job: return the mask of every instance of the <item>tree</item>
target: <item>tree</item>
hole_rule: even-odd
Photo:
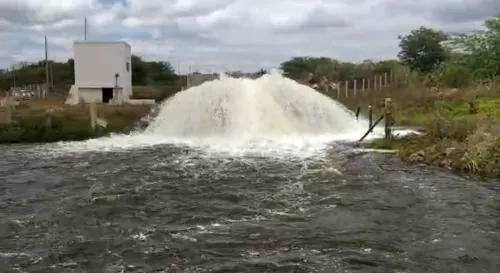
[[[148,72],[149,81],[156,84],[168,84],[173,82],[178,78],[173,67],[169,62],[163,61],[153,61],[146,63],[147,72]]]
[[[425,27],[421,27],[418,29],[412,30],[410,33],[404,36],[398,36],[400,49],[401,50],[398,55],[401,61],[405,64],[412,70],[427,74],[433,71],[446,61],[448,57],[447,51],[443,43],[443,42],[448,40],[448,36],[441,31]]]
[[[309,73],[315,73],[317,63],[316,58],[308,57],[293,57],[293,58],[280,64],[280,69],[284,72],[284,76],[289,77],[295,79],[303,78]]]
[[[147,68],[146,64],[141,58],[141,57],[134,55],[133,54],[131,58],[132,80],[132,84],[135,85],[146,85],[147,81]]]
[[[299,81],[303,81],[310,78],[321,79],[325,78],[331,82],[336,82],[357,79],[359,80],[368,78],[373,76],[391,72],[395,69],[400,69],[402,66],[401,62],[394,60],[390,60],[378,62],[374,62],[370,60],[366,60],[358,64],[357,63],[343,62],[325,57],[295,57],[280,64],[280,68],[285,76]]]
[[[152,84],[161,85],[166,85],[171,84],[177,81],[178,77],[175,73],[173,66],[168,62],[164,61],[145,61],[140,57],[132,54],[132,81],[133,85],[148,85]]]
[[[260,70],[254,73],[257,77],[259,77],[267,74],[268,72],[268,71],[264,69],[260,69]]]
[[[476,78],[489,78],[497,76],[500,76],[500,13],[498,13],[493,17],[486,20],[483,25],[485,29],[473,31],[471,33],[461,34],[453,34],[450,44],[453,54],[455,63],[466,67],[473,72]]]

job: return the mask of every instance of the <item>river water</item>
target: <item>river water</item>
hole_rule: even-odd
[[[495,183],[463,178],[435,168],[405,166],[389,155],[357,151],[341,145],[332,146],[320,156],[214,156],[186,146],[161,145],[117,151],[52,154],[36,146],[0,146],[0,272],[300,272],[451,272],[500,272],[500,189]]]

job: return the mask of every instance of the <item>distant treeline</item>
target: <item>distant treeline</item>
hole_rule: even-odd
[[[366,61],[360,64],[342,62],[323,57],[295,57],[290,60],[281,63],[280,67],[286,76],[298,80],[304,79],[310,74],[321,76],[325,76],[329,79],[334,80],[348,80],[358,78],[368,77],[374,74],[378,73],[382,74],[389,71],[399,64],[397,61],[390,61],[376,62]],[[145,61],[141,57],[132,55],[132,81],[134,86],[165,86],[169,85],[182,86],[186,86],[187,82],[187,75],[177,75],[171,63],[167,61]],[[0,89],[6,90],[13,86],[21,86],[31,84],[46,83],[45,66],[45,61],[39,61],[13,71],[11,70],[0,75]],[[74,59],[69,59],[65,62],[58,62],[49,60],[49,78],[52,86],[70,86],[74,81]],[[248,77],[255,78],[268,72],[262,69],[251,73],[246,73],[239,71],[232,71],[226,73],[235,77]],[[200,74],[196,72],[192,74]]]
[[[303,81],[312,75],[317,78],[322,78],[324,77],[331,82],[338,82],[367,79],[377,75],[382,75],[386,73],[390,73],[395,71],[404,69],[404,65],[397,60],[387,60],[376,62],[370,60],[366,60],[360,63],[343,62],[341,61],[325,57],[295,57],[280,64],[280,69],[283,71],[285,76],[296,80]]]

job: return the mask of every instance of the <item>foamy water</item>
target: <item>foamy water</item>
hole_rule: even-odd
[[[274,73],[265,75],[258,79],[233,78],[222,76],[217,80],[211,81],[178,93],[160,106],[159,113],[145,130],[125,135],[116,135],[79,142],[65,142],[50,146],[61,152],[110,151],[134,149],[166,144],[183,145],[200,148],[212,153],[220,153],[233,155],[258,154],[262,155],[287,154],[306,156],[321,152],[333,142],[344,141],[358,141],[368,129],[368,122],[365,118],[356,119],[353,113],[337,101],[333,100],[311,88]],[[383,136],[383,128],[378,127],[366,139],[377,138]]]
[[[145,148],[158,145],[181,145],[204,150],[207,154],[214,154],[234,156],[254,155],[265,156],[293,156],[308,157],[321,154],[323,152],[335,142],[341,142],[351,141],[359,136],[354,134],[336,135],[335,134],[314,136],[294,135],[278,137],[274,138],[249,140],[244,142],[232,141],[228,138],[207,138],[203,139],[189,138],[176,138],[140,133],[136,133],[128,135],[118,135],[78,142],[62,142],[55,144],[43,146],[49,148],[52,152],[61,153],[99,152],[122,151]],[[372,135],[367,139],[376,137]]]
[[[157,117],[144,133],[179,138],[229,138],[233,141],[245,142],[260,139],[278,138],[291,135],[302,135],[306,137],[312,135],[343,135],[366,130],[369,123],[365,120],[356,121],[354,114],[339,103],[318,92],[311,88],[277,74],[268,74],[256,80],[224,77],[187,90],[177,94],[163,105]]]

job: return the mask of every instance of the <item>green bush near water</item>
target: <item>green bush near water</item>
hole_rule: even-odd
[[[81,140],[91,138],[97,135],[90,128],[90,122],[74,121],[67,120],[57,117],[52,117],[50,122],[48,118],[40,117],[32,117],[18,120],[9,124],[4,124],[0,125],[0,143],[15,143],[38,142],[51,142],[67,140]]]
[[[467,103],[457,101],[453,103],[453,98],[448,98],[447,101],[436,100],[426,107],[406,107],[399,110],[399,118],[411,124],[420,126],[425,129],[426,135],[419,137],[406,137],[398,139],[380,139],[369,142],[368,147],[378,149],[397,149],[399,158],[412,163],[421,163],[443,167],[451,170],[489,177],[500,178],[500,98],[487,97],[474,100],[474,109]],[[461,94],[457,94],[454,99],[458,99]]]

